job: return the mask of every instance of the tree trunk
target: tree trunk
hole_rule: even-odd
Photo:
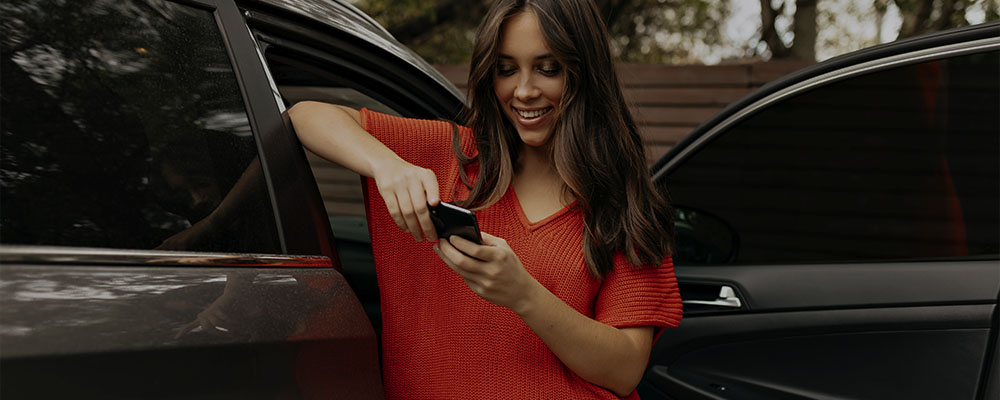
[[[903,18],[902,24],[898,38],[900,39],[917,35],[924,32],[927,23],[933,9],[933,4],[934,0],[895,0],[896,5],[901,11]]]
[[[771,0],[761,0],[761,19],[762,25],[761,36],[762,40],[766,43],[772,55],[772,59],[787,58],[790,54],[790,48],[784,44],[779,35],[775,27],[775,21],[778,15],[782,13],[784,8],[784,4],[777,10],[771,7]]]
[[[794,17],[794,40],[791,50],[791,57],[793,58],[811,61],[815,61],[816,57],[815,53],[817,34],[817,17],[816,0],[796,0],[796,11]]]

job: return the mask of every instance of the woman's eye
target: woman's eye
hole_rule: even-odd
[[[547,64],[539,67],[538,70],[543,74],[549,76],[553,76],[557,74],[561,71],[561,67],[557,64]]]
[[[513,74],[516,70],[516,68],[512,66],[508,65],[504,65],[502,64],[497,66],[497,73],[502,76],[509,76]]]

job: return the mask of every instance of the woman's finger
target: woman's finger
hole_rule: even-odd
[[[463,253],[457,249],[447,240],[440,240],[437,244],[440,250],[440,254],[450,262],[449,265],[460,270],[460,274],[466,277],[476,277],[481,274],[481,270],[480,266],[482,262]]]
[[[382,196],[388,211],[393,220],[400,229],[406,232],[407,228],[399,209],[395,194],[391,192],[384,191],[379,187],[379,191]]]
[[[409,194],[405,190],[401,193],[397,192],[396,199],[399,205],[399,210],[405,223],[406,229],[413,237],[415,241],[422,241],[422,233],[419,226]]]
[[[411,185],[409,194],[415,210],[415,215],[425,238],[429,241],[433,241],[437,239],[433,223],[430,218],[430,213],[428,209],[427,199],[422,182],[418,181],[414,181]]]
[[[426,170],[421,179],[423,186],[426,192],[427,203],[435,207],[440,201],[439,189],[437,179],[436,181],[436,176],[432,170]]]
[[[492,255],[488,252],[493,248],[483,245],[479,245],[462,237],[455,235],[448,237],[447,241],[456,249],[466,255],[473,258],[484,261],[492,259]]]

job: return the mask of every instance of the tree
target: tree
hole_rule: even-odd
[[[895,38],[899,39],[969,25],[966,15],[967,9],[974,5],[985,8],[985,21],[994,21],[999,19],[997,0],[851,0],[845,1],[821,0],[761,0],[761,18],[760,41],[766,45],[764,49],[754,49],[753,55],[781,59],[786,58],[816,60],[816,46],[844,45],[842,51],[848,51],[881,43],[881,37],[885,36],[883,23],[890,10],[897,12],[902,23]],[[874,37],[845,37],[841,35],[834,35],[837,42],[817,41],[821,30],[828,29],[843,32],[843,23],[852,24],[874,23],[878,27]]]
[[[881,43],[886,38],[902,38],[967,25],[967,9],[982,10],[984,22],[1000,20],[998,0],[759,0],[759,19],[744,21],[728,21],[733,9],[751,2],[744,0],[594,0],[609,29],[613,50],[624,62],[671,63],[717,62],[732,59],[796,59],[812,61]],[[402,42],[433,63],[467,63],[471,54],[475,29],[492,0],[356,0],[357,6],[372,16]],[[756,33],[749,37],[726,37],[725,31],[728,24],[752,24],[758,21]],[[900,19],[901,27],[888,27],[882,22]],[[875,30],[856,31],[859,25],[876,26]]]
[[[965,16],[966,8],[976,2],[964,0],[892,0],[903,16],[903,21],[898,38],[905,38],[931,32],[968,25]],[[995,16],[997,11],[995,2],[989,1]]]
[[[720,27],[728,13],[724,2],[709,0],[595,0],[608,28],[613,48],[623,61],[640,62],[692,62],[692,48],[700,45],[715,45],[721,41]],[[492,1],[488,0],[359,0],[356,5],[377,20],[400,41],[433,63],[466,63],[471,55],[475,29]]]
[[[795,0],[792,22],[792,35],[794,39],[788,44],[779,30],[776,26],[780,16],[785,13],[785,7],[790,1],[782,1],[776,10],[773,6],[771,0],[761,0],[761,39],[767,46],[770,51],[772,58],[791,58],[812,61],[816,59],[815,50],[817,34],[817,0]]]

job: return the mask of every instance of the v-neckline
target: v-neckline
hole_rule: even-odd
[[[516,194],[513,182],[511,182],[509,187],[514,207],[517,212],[519,221],[528,231],[532,231],[541,227],[564,214],[570,210],[576,205],[577,201],[574,200],[554,213],[542,219],[535,222],[531,222],[524,211],[521,203]]]

